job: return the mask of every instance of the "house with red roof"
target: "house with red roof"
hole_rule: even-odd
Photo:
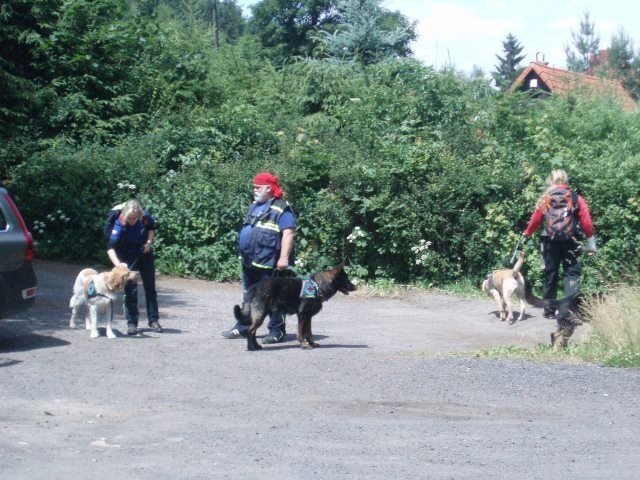
[[[553,95],[559,95],[577,92],[583,92],[589,95],[604,96],[610,96],[619,98],[625,110],[631,110],[639,106],[631,96],[618,81],[604,79],[599,77],[551,67],[546,63],[538,62],[532,62],[518,77],[510,88],[509,92],[530,92],[540,98],[544,98]]]

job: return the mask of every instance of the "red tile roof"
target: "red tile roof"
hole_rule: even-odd
[[[532,62],[518,77],[510,88],[510,92],[518,90],[529,90],[529,86],[525,81],[534,78],[538,79],[544,84],[537,87],[555,94],[561,94],[581,89],[601,95],[614,95],[619,96],[622,101],[624,108],[629,110],[638,107],[636,103],[620,82],[603,79],[598,77],[560,69],[554,68],[542,63]]]

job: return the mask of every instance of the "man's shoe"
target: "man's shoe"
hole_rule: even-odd
[[[244,338],[248,337],[246,332],[241,332],[236,328],[234,328],[227,331],[222,332],[222,336],[225,338],[230,339]]]
[[[163,330],[161,326],[158,321],[153,321],[149,323],[149,327],[153,330],[158,333],[161,333]]]
[[[273,334],[269,334],[263,338],[263,344],[273,344],[281,342],[284,338],[285,337],[285,333],[284,332],[280,332],[280,333]]]
[[[128,324],[127,331],[127,335],[135,335],[138,333],[137,328],[136,326],[132,324]]]
[[[542,314],[544,318],[553,319],[555,318],[555,312],[546,312]]]

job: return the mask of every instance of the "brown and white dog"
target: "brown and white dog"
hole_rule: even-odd
[[[511,298],[514,293],[519,298],[520,304],[520,312],[518,320],[522,320],[525,313],[525,305],[524,301],[525,295],[525,281],[520,271],[524,261],[524,252],[520,252],[518,260],[512,269],[499,269],[492,272],[482,284],[482,290],[493,297],[496,301],[502,322],[507,319],[513,323],[513,310]],[[505,312],[505,304],[506,304],[508,315]]]
[[[78,275],[74,283],[73,292],[69,305],[72,310],[69,326],[76,329],[76,318],[79,307],[83,304],[88,304],[88,313],[85,320],[85,329],[91,330],[90,337],[96,339],[99,335],[97,325],[98,308],[102,309],[106,319],[106,333],[108,338],[116,338],[111,326],[112,314],[112,303],[119,292],[123,290],[127,282],[137,279],[136,272],[130,270],[124,266],[118,266],[107,272],[99,273],[93,269],[83,269]]]

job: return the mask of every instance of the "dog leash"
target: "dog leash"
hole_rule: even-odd
[[[522,236],[521,236],[518,241],[515,247],[512,255],[510,260],[510,264],[513,265],[515,262],[517,255],[518,257],[519,252],[519,248],[522,241],[524,237]]]
[[[298,278],[307,279],[308,279],[311,277],[307,275],[302,275],[292,266],[288,266],[287,269],[294,273]]]

